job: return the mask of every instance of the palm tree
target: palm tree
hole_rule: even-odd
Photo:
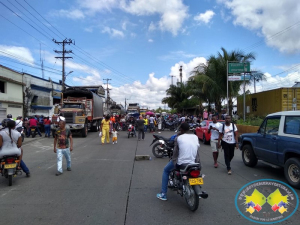
[[[266,75],[259,71],[255,71],[251,72],[250,80],[249,81],[254,84],[254,93],[256,93],[256,82],[265,81],[267,80]]]
[[[178,82],[177,85],[170,85],[170,86],[166,91],[167,97],[163,98],[162,101],[163,104],[168,104],[168,107],[177,109],[177,111],[182,111],[182,110],[186,104],[187,106],[187,101],[190,96],[190,95],[188,91],[188,85],[183,83]]]

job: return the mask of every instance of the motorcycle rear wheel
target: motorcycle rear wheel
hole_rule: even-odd
[[[161,144],[159,143],[155,143],[152,149],[152,151],[153,155],[157,158],[162,158],[164,155],[164,149],[161,149],[160,146]]]
[[[187,204],[190,210],[192,211],[196,211],[198,209],[199,203],[199,198],[194,190],[194,188],[188,184],[187,186],[186,184],[186,189],[188,189],[190,190],[186,190],[186,192],[184,196]],[[187,194],[190,193],[189,195]]]
[[[7,185],[12,186],[12,179],[13,175],[8,175],[8,180],[9,184]]]

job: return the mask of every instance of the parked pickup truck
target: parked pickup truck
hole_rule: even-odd
[[[300,111],[284,111],[282,112],[274,113],[267,116],[261,125],[257,133],[252,133],[242,134],[239,138],[239,146],[242,151],[242,157],[243,161],[246,166],[253,167],[257,164],[258,160],[262,160],[276,166],[283,167],[284,171],[285,177],[290,185],[296,188],[300,188]]]

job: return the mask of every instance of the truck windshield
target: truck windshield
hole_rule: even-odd
[[[81,109],[82,107],[82,105],[80,104],[65,104],[64,103],[63,108],[77,108]]]

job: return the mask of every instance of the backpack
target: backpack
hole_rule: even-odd
[[[232,121],[232,125],[234,137],[235,137],[235,127],[233,122]],[[225,123],[223,123],[222,130],[222,134],[224,134]]]

